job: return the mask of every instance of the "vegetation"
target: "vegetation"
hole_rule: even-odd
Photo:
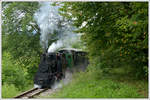
[[[33,18],[34,11],[35,12],[38,8],[38,3],[34,2],[3,2],[2,5],[2,32],[2,97],[9,98],[7,97],[12,97],[16,95],[21,92],[33,87],[33,76],[37,69],[40,57],[39,56],[42,52],[41,48],[39,44],[39,35],[40,37],[39,29]]]
[[[84,48],[84,50],[88,52],[88,56],[90,64],[86,72],[77,73],[74,77],[73,81],[68,85],[63,87],[62,89],[51,96],[47,96],[50,97],[76,98],[74,97],[83,98],[83,97],[90,98],[129,98],[148,97],[148,2],[79,2],[60,2],[63,4],[59,10],[61,15],[73,23],[77,30],[74,32],[82,34],[81,41],[72,45],[73,48]],[[39,2],[3,2],[2,5],[2,98],[10,98],[16,95],[21,92],[33,87],[33,77],[37,69],[40,58],[42,52],[42,48],[40,45],[40,30],[36,22],[33,17],[39,6]],[[57,2],[53,5],[57,7]],[[51,40],[50,43],[54,41]]]
[[[63,7],[60,9],[61,13],[61,15],[65,16],[68,19],[73,20],[73,25],[77,27],[79,29],[75,32],[82,33],[83,33],[82,38],[82,40],[86,46],[86,49],[89,55],[90,62],[93,67],[100,67],[104,72],[104,73],[111,68],[120,67],[131,66],[134,77],[139,78],[143,78],[147,79],[148,73],[148,2],[101,2],[103,3],[97,2],[74,2],[76,3],[69,2],[65,2]]]
[[[79,29],[75,31],[82,34],[82,40],[86,47],[86,51],[88,52],[88,56],[90,61],[88,72],[79,74],[74,77],[72,82],[69,85],[65,86],[59,91],[48,97],[77,98],[131,98],[148,97],[148,2],[130,2],[122,3],[116,2],[112,3],[106,2],[101,3],[97,2],[80,2],[73,3],[69,2],[65,2],[63,7],[60,9],[61,15],[66,17],[68,19],[73,21],[73,25]]]
[[[64,86],[62,89],[57,91],[50,95],[42,97],[42,96],[39,98],[143,98],[148,97],[148,85],[145,81],[141,80],[136,80],[132,77],[126,75],[127,73],[123,71],[126,70],[122,68],[118,68],[111,70],[112,71],[108,74],[103,74],[98,70],[92,68],[86,72],[82,72],[74,74],[73,80],[69,84]]]
[[[18,94],[19,93],[21,92],[18,90],[17,89],[13,84],[9,85],[11,84],[7,85],[9,84],[4,84],[2,87],[2,97],[5,98],[10,98]],[[9,91],[9,92],[8,93],[8,91]]]

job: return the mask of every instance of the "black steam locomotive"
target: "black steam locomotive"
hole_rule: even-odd
[[[84,66],[87,66],[88,62],[87,57],[86,58],[87,53],[80,50],[74,49],[72,49],[68,48],[70,49],[65,48],[67,49],[62,49],[57,52],[55,52],[47,53],[47,52],[41,55],[39,67],[37,73],[35,74],[34,81],[34,87],[41,88],[51,88],[51,87],[54,83],[56,81],[60,81],[64,76],[65,78],[65,70],[68,69],[73,69],[71,68],[76,67],[82,63],[83,64],[84,62]]]

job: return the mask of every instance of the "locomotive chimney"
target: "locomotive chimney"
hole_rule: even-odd
[[[48,53],[48,47],[46,48],[45,46],[44,51],[44,53]]]

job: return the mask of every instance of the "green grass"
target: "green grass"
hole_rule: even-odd
[[[73,76],[73,80],[69,84],[65,86],[60,90],[52,94],[47,96],[41,97],[39,98],[147,98],[148,96],[148,83],[144,80],[137,80],[133,78],[130,76],[128,76],[124,73],[123,73],[122,69],[118,69],[116,70],[112,70],[111,73],[103,75],[100,71],[96,70],[94,70],[87,72],[83,72],[77,73]]]
[[[7,85],[9,84],[6,84],[2,85],[2,98],[12,98],[20,94],[25,91],[29,90],[29,89],[33,88],[33,85],[26,86],[23,90],[20,90],[13,85],[14,84],[11,84]]]
[[[25,73],[19,65],[15,64],[14,63],[12,59],[9,58],[11,57],[10,53],[4,52],[3,51],[2,68],[2,98],[12,98],[21,93],[32,88],[33,88],[33,83],[32,85],[30,81],[33,81],[31,80],[27,80],[25,77]]]
[[[2,87],[2,98],[11,98],[15,96],[19,93],[21,92],[12,84],[11,85],[5,84],[4,84]]]

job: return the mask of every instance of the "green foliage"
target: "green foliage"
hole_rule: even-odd
[[[3,59],[2,62],[2,84],[8,83],[6,84],[12,84],[18,88],[21,89],[25,87],[26,83],[25,75],[23,69],[15,64],[14,65],[13,61],[10,60],[11,56],[9,53],[4,52],[2,58]]]
[[[39,7],[38,2],[13,2],[9,3],[7,2],[3,2],[2,7],[3,8],[2,19],[3,23],[2,24],[3,31],[2,32],[2,50],[10,53],[12,57],[11,58],[15,64],[20,66],[21,69],[26,70],[28,75],[26,78],[31,79],[29,80],[33,79],[33,76],[36,71],[39,61],[40,57],[38,56],[40,55],[42,51],[41,47],[39,43],[40,37],[40,31],[38,26],[33,18],[33,16],[35,12],[38,8]]]
[[[11,98],[17,95],[20,91],[18,91],[18,89],[12,84],[8,84],[10,85],[6,84],[2,86],[2,98]]]
[[[90,62],[93,66],[98,66],[102,68],[100,69],[107,69],[116,67],[120,67],[123,65],[129,65],[133,67],[133,72],[137,78],[143,78],[147,77],[148,73],[146,70],[148,67],[148,2],[115,2],[111,3],[107,2],[77,2],[73,3],[69,2],[65,2],[63,7],[61,9],[60,7],[61,15],[62,15],[66,17],[68,19],[73,20],[73,25],[80,29],[75,32],[83,33],[82,38],[83,41],[87,48],[85,49],[87,50],[89,54]]]
[[[102,74],[102,72],[96,68],[94,69],[91,67],[89,67],[87,72],[82,72],[74,74],[73,79],[70,83],[64,86],[61,90],[57,91],[50,95],[42,98],[140,98],[147,97],[148,95],[148,91],[149,90],[145,90],[145,88],[148,88],[148,83],[146,86],[146,83],[140,80],[140,82],[136,81],[133,81],[132,77],[128,76],[123,72],[123,73],[119,71],[119,73],[117,73],[114,71],[115,74],[107,74],[109,75]],[[145,91],[146,93],[144,94],[142,94],[138,92],[140,91]],[[125,82],[123,82],[119,79],[126,79],[123,81]],[[121,77],[120,74],[123,74]],[[118,75],[118,77],[114,76],[117,75]],[[141,87],[138,86],[142,85],[141,86]],[[124,78],[129,78],[127,79]],[[111,75],[111,79],[110,77]]]
[[[82,42],[80,41],[78,42],[76,42],[71,45],[73,47],[71,48],[83,49],[84,49],[84,46]]]
[[[31,83],[33,88],[33,76],[35,73],[37,69],[39,62],[40,58],[39,55],[41,54],[42,50],[39,42],[40,40],[40,30],[33,17],[34,14],[39,7],[39,6],[38,2],[3,2],[2,5],[2,55],[2,85],[3,97],[12,97],[16,95],[16,94],[26,90],[27,89],[31,88]]]

